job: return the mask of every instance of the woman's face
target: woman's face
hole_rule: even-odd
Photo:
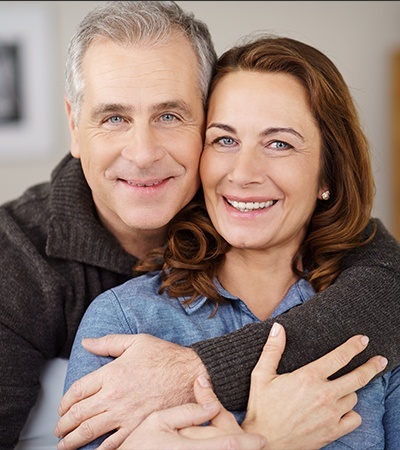
[[[323,190],[319,183],[321,160],[321,139],[319,130],[311,113],[304,87],[293,75],[241,71],[227,75],[221,79],[211,96],[207,121],[206,140],[200,168],[207,209],[215,228],[234,248],[268,250],[272,248],[290,248],[295,252],[305,237],[306,229],[316,205],[316,200]]]

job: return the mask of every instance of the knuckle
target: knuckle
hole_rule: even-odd
[[[121,389],[117,386],[115,386],[115,387],[109,390],[107,394],[107,397],[112,401],[118,401],[124,398],[124,394],[123,389]]]
[[[230,436],[225,438],[221,444],[221,450],[240,450],[240,446],[237,438],[233,437],[234,436]]]
[[[360,387],[365,387],[363,386],[367,385],[371,378],[368,373],[364,370],[361,369],[357,371],[356,370],[357,382]]]
[[[337,360],[340,366],[341,367],[342,367],[346,366],[349,362],[351,358],[349,354],[343,349],[337,349],[337,351],[335,353],[335,357]]]
[[[74,404],[70,409],[70,412],[74,420],[75,421],[79,423],[82,422],[84,415],[83,409],[79,402],[78,404]]]
[[[315,378],[313,373],[309,370],[302,370],[302,369],[297,373],[297,377],[298,381],[300,387],[306,388],[310,387],[314,389],[315,385]]]
[[[324,389],[323,391],[319,393],[318,400],[319,404],[324,407],[333,405],[335,403],[336,399],[335,397],[330,390],[328,390]]]
[[[355,407],[358,402],[358,396],[356,392],[353,393],[349,395],[351,395],[352,409]]]
[[[360,415],[353,410],[346,414],[346,415],[348,422],[348,429],[347,427],[348,432],[354,431],[357,428],[362,424],[362,419],[361,415]]]
[[[122,444],[123,440],[124,439],[117,439],[117,437],[118,433],[114,433],[113,435],[104,441],[101,445],[101,450],[114,450],[116,449]]]
[[[74,399],[81,400],[79,399],[83,398],[83,384],[82,379],[79,379],[72,384],[71,388],[71,392],[74,398]]]
[[[93,429],[89,421],[84,421],[79,427],[79,432],[81,436],[89,441],[93,440],[96,437]]]
[[[256,366],[251,373],[251,377],[250,375],[251,380],[251,384],[255,383],[256,382],[261,380],[263,373],[260,367],[258,366]]]

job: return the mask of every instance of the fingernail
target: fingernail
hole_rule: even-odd
[[[198,381],[201,386],[205,388],[211,387],[209,381],[205,375],[201,375],[198,377]]]
[[[361,341],[363,345],[367,345],[369,341],[369,338],[366,336],[362,336]]]
[[[380,361],[382,368],[385,368],[387,366],[388,362],[387,358],[383,357],[382,358],[381,356]]]
[[[271,337],[275,337],[279,334],[280,330],[280,325],[278,323],[274,323],[270,331],[270,335]]]

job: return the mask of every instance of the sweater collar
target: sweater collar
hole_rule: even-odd
[[[50,213],[49,230],[46,251],[52,257],[77,261],[127,275],[132,274],[132,268],[137,259],[125,251],[114,237],[102,225],[98,219],[90,188],[87,183],[81,167],[80,161],[68,154],[53,171],[51,180],[50,201]]]

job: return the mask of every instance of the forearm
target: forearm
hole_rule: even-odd
[[[347,372],[376,354],[385,355],[389,360],[388,370],[400,363],[400,348],[392,335],[400,327],[400,286],[398,274],[379,268],[362,267],[352,270],[352,275],[339,280],[327,290],[318,294],[304,304],[273,320],[247,326],[233,333],[215,339],[194,344],[193,348],[204,363],[212,380],[213,386],[222,403],[229,409],[242,409],[246,407],[249,390],[251,372],[259,357],[272,323],[276,320],[285,327],[287,334],[287,345],[279,367],[279,372],[288,372],[298,368],[320,357],[339,345],[351,336],[359,333],[369,335],[370,341],[368,349],[355,358],[341,373]],[[379,285],[371,286],[371,279],[379,281]]]

